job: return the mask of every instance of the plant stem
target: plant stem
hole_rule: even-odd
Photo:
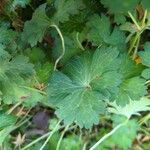
[[[137,41],[135,45],[135,49],[133,55],[133,61],[135,59],[138,51],[138,48],[140,40],[140,36],[138,36]]]
[[[79,37],[79,32],[77,32],[76,37],[76,38],[79,48],[83,50],[84,51],[85,50],[81,43],[80,44]]]
[[[87,142],[85,142],[83,146],[82,150],[86,150],[87,144]]]
[[[47,95],[46,92],[30,87],[26,86],[19,86],[21,87],[31,91],[34,91],[40,93],[44,95]]]
[[[40,149],[41,150],[43,150],[46,145],[49,141],[52,136],[58,129],[59,125],[61,121],[60,120],[52,131],[51,133],[46,140]]]
[[[136,34],[133,40],[129,49],[128,54],[132,53],[131,52],[135,46],[135,44],[136,44],[139,37],[140,36],[139,33],[136,33]]]
[[[126,121],[118,125],[112,130],[110,130],[112,131],[102,137],[97,143],[92,146],[89,150],[93,150],[98,146],[105,140],[115,133],[119,128],[125,125],[126,125],[127,121],[128,122],[128,118]]]
[[[142,28],[146,27],[145,26],[145,23],[148,11],[147,13],[147,10],[145,10],[143,19],[142,20]]]
[[[22,150],[26,150],[27,149],[41,140],[45,138],[53,133],[57,132],[55,131],[56,132],[51,131],[38,138],[33,141],[21,149]],[[62,127],[58,128],[59,129]],[[59,122],[58,121],[58,123],[59,123]],[[56,124],[56,126],[57,126],[57,125]]]
[[[59,150],[60,145],[66,131],[68,130],[69,126],[68,124],[62,133],[60,138],[57,144],[56,150]]]
[[[22,104],[23,100],[22,100],[18,102],[12,107],[8,110],[7,114],[11,114],[18,106]]]
[[[54,27],[57,31],[60,37],[62,45],[62,53],[56,61],[54,67],[54,71],[56,71],[57,67],[57,65],[59,62],[63,57],[65,53],[65,44],[63,36],[60,30],[57,25],[53,24],[51,25],[50,26],[50,27]]]
[[[134,17],[129,11],[128,13],[129,15],[132,20],[137,27],[137,28],[140,32],[141,28]]]

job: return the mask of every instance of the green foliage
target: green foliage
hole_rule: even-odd
[[[17,135],[21,132],[22,137],[30,127],[34,131],[39,132],[39,129],[35,129],[31,122],[30,115],[31,117],[38,111],[43,111],[50,115],[50,131],[54,129],[53,121],[61,120],[60,129],[49,141],[44,148],[47,149],[51,148],[56,149],[59,138],[60,149],[89,149],[89,145],[96,141],[98,137],[98,132],[101,133],[101,128],[106,133],[110,128],[114,128],[124,120],[120,116],[130,119],[128,123],[120,128],[110,137],[100,145],[100,149],[116,148],[125,150],[130,148],[138,130],[138,122],[130,117],[134,114],[136,119],[141,112],[146,112],[150,111],[149,91],[150,67],[150,43],[145,41],[149,38],[148,32],[150,24],[150,5],[148,0],[90,0],[42,0],[38,1],[34,0],[2,0],[0,3],[0,111],[0,120],[4,120],[0,122],[0,149],[7,149],[7,145],[13,149],[21,149],[36,136],[32,135],[21,141]],[[36,143],[36,149],[40,149],[44,141]],[[64,125],[68,127],[67,133],[63,133]],[[19,148],[16,143],[16,142],[22,142]],[[24,126],[24,117],[28,118],[26,122]],[[111,114],[117,114],[113,118]],[[20,128],[11,132],[18,127]],[[13,114],[8,115],[8,112]],[[29,149],[31,148],[29,143]]]
[[[122,127],[113,134],[108,140],[104,141],[105,142],[101,145],[100,149],[103,150],[107,150],[108,147],[115,147],[115,146],[123,150],[126,150],[127,148],[131,148],[132,144],[132,141],[135,139],[137,130],[138,130],[139,126],[136,120],[130,120],[126,125]],[[124,121],[124,118],[117,115],[112,117],[113,123],[113,127],[114,127],[120,123]]]
[[[139,113],[143,111],[150,111],[150,100],[147,98],[145,97],[140,100],[138,100],[134,101],[130,100],[129,104],[128,104],[124,107],[118,106],[115,102],[111,103],[110,102],[110,107],[108,109],[109,112],[112,113],[125,116],[125,117],[129,118],[133,115],[140,115]]]
[[[121,0],[123,1],[118,0],[114,0],[113,2],[110,0],[101,0],[101,1],[105,6],[109,8],[112,13],[125,13],[129,11],[132,11],[137,5],[139,1],[140,0],[131,0],[133,1],[127,0]],[[116,10],[116,6],[120,6],[117,8]]]
[[[69,150],[67,149],[74,150],[81,149],[81,145],[83,145],[83,142],[78,136],[74,135],[70,135],[72,136],[67,136],[67,137],[63,139],[62,143],[60,148],[64,150]]]
[[[64,22],[69,20],[70,15],[73,15],[78,14],[79,11],[83,9],[84,9],[84,5],[82,1],[83,0],[56,0],[54,4],[56,11],[56,12],[53,17],[53,21],[57,24],[57,23]]]
[[[1,119],[0,126],[0,145],[1,147],[5,139],[10,133],[13,129],[14,128],[14,124],[16,123],[17,118],[14,116],[5,114],[2,112],[0,112],[0,121]]]
[[[6,127],[11,125],[15,124],[16,120],[16,117],[11,115],[7,115],[2,112],[0,112],[0,121],[1,119],[0,126],[0,130],[1,130]]]
[[[92,16],[91,17],[87,23],[88,29],[89,27],[88,35],[88,39],[94,44],[98,45],[105,44],[105,43],[109,45],[118,46],[121,44],[123,44],[125,39],[124,33],[123,33],[119,30],[118,30],[117,26],[111,33],[110,28],[110,23],[109,18],[105,17],[107,16],[102,16],[100,19],[100,16],[96,15]],[[120,37],[119,39],[116,37]]]
[[[142,76],[147,79],[150,79],[150,60],[149,62],[150,54],[150,43],[146,43],[144,47],[145,51],[143,52],[139,52],[139,54],[142,60],[142,64],[146,66],[148,68],[146,69],[142,72]]]
[[[30,44],[32,47],[36,45],[38,43],[36,42],[41,42],[45,33],[47,29],[50,25],[50,21],[48,17],[46,16],[45,12],[46,4],[42,4],[44,5],[39,6],[39,8],[37,8],[33,15],[31,20],[26,22],[24,28],[24,30],[22,34],[22,40]]]
[[[119,69],[120,63],[120,57],[118,57],[119,53],[116,48],[108,47],[103,47],[97,49],[94,54],[88,52],[79,57],[72,59],[64,68],[63,73],[59,72],[58,71],[54,73],[49,82],[48,91],[49,98],[49,102],[59,109],[55,113],[68,124],[75,122],[81,127],[85,126],[87,128],[91,127],[93,124],[97,124],[99,119],[98,118],[98,114],[103,113],[105,107],[103,102],[107,99],[111,99],[116,100],[117,104],[124,106],[126,104],[131,100],[129,99],[135,100],[139,99],[146,94],[146,87],[144,84],[145,80],[138,77],[131,77],[136,75],[136,70],[134,74],[129,74],[128,70]],[[124,56],[123,62],[127,61],[125,68],[130,64],[129,70],[135,67],[130,60],[125,60],[129,58]],[[85,117],[88,113],[87,120]],[[66,105],[69,107],[66,110]],[[83,107],[87,105],[87,107]]]
[[[6,138],[10,133],[12,130],[13,126],[9,126],[7,127],[6,127],[2,130],[0,132],[0,147],[1,147],[3,143]]]
[[[139,2],[139,0],[131,0],[133,1],[127,0],[121,0],[123,1],[117,0],[112,1],[110,0],[101,0],[101,1],[104,5],[105,7],[109,9],[110,13],[113,13],[115,17],[114,16],[114,20],[119,24],[121,23],[121,24],[125,22],[126,20],[124,14],[127,14],[129,10],[130,11],[134,11],[135,10],[137,5]],[[116,10],[116,6],[120,6],[117,8]]]
[[[88,53],[85,54],[81,57],[77,57],[68,64],[66,66],[64,70],[65,74],[59,72],[55,72],[50,80],[48,89],[49,99],[50,103],[54,104],[55,106],[59,108],[55,113],[68,124],[75,122],[82,127],[84,126],[87,128],[91,127],[93,123],[96,124],[99,122],[99,114],[104,112],[105,108],[104,101],[103,103],[104,98],[103,93],[105,93],[113,88],[117,88],[120,83],[120,75],[115,71],[117,67],[111,66],[114,65],[118,55],[118,51],[114,48],[111,52],[111,48],[106,48],[97,49],[92,58],[92,54]],[[111,81],[111,76],[117,76],[117,78]],[[70,106],[66,110],[66,105]],[[101,59],[105,57],[109,59]],[[74,106],[74,108],[71,107]]]
[[[150,5],[149,0],[142,0],[142,2],[141,2],[145,9],[150,9]]]
[[[31,0],[13,0],[13,4],[12,2],[13,7],[19,6],[24,7],[31,2],[29,1]]]

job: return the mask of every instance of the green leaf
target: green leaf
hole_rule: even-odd
[[[79,13],[80,10],[84,9],[85,6],[84,5],[82,1],[83,0],[55,0],[54,7],[55,5],[56,11],[56,12],[53,17],[53,21],[57,24],[61,23],[60,22],[62,23],[69,20],[69,18],[71,15],[75,15]]]
[[[17,119],[16,118],[15,116],[5,114],[1,112],[0,113],[0,121],[1,119],[0,126],[0,130],[7,127],[7,126],[14,125],[15,124]]]
[[[32,47],[36,45],[38,43],[36,42],[41,42],[46,31],[50,26],[50,19],[46,16],[45,12],[46,6],[46,4],[43,4],[39,6],[35,11],[33,15],[31,20],[30,21],[26,21],[24,27],[24,29],[22,35],[22,40],[30,44]]]
[[[29,63],[28,62],[28,58],[21,55],[19,57],[19,55],[15,58],[13,58],[10,62],[10,58],[9,57],[5,59],[1,59],[0,62],[0,67],[1,65],[0,72],[0,82],[13,79],[14,81],[14,78],[21,77],[23,78],[31,76],[34,72],[33,67],[33,65]]]
[[[137,65],[133,60],[131,60],[127,54],[122,54],[120,57],[121,62],[120,64],[119,73],[122,74],[122,82],[119,86],[119,88],[116,92],[114,97],[112,96],[113,99],[116,100],[117,104],[124,106],[126,104],[130,101],[130,99],[134,100],[139,99],[147,93],[147,89],[145,85],[145,80],[140,78],[141,73],[143,70],[143,66],[139,65],[141,64]]]
[[[116,100],[117,104],[121,105],[122,106],[127,105],[125,104],[129,103],[130,99],[133,100],[139,100],[139,99],[147,94],[147,87],[145,85],[145,80],[140,78],[141,77],[135,77],[128,79],[123,82],[120,86],[118,92],[117,91],[114,99]]]
[[[10,56],[6,57],[1,57],[0,62],[0,67],[1,65],[0,72],[0,87],[2,94],[2,99],[4,102],[5,103],[9,104],[13,103],[17,100],[19,100],[16,98],[16,94],[20,92],[18,91],[20,90],[16,90],[16,87],[19,89],[18,85],[22,85],[26,84],[25,81],[28,78],[34,74],[33,64],[28,63],[28,58],[21,55],[20,56],[18,55],[17,57],[10,59]]]
[[[129,11],[133,11],[136,7],[139,1],[140,0],[131,0],[133,1],[129,0],[120,0],[122,1],[118,0],[112,0],[114,1],[108,0],[101,0],[101,3],[104,4],[105,7],[110,8],[108,9],[112,12],[110,13],[127,13]],[[116,6],[120,6],[118,7],[116,9]]]
[[[3,46],[3,49],[7,49],[8,50],[6,51],[13,52],[16,50],[17,46],[16,40],[18,35],[18,33],[12,30],[7,28],[8,27],[2,27],[4,26],[0,27],[0,45]]]
[[[97,124],[99,121],[99,113],[103,113],[105,108],[104,103],[100,100],[98,96],[99,94],[96,92],[91,91],[87,89],[87,91],[80,85],[73,84],[71,80],[65,75],[59,72],[56,72],[51,79],[51,81],[49,83],[50,85],[48,89],[49,100],[50,102],[51,103],[59,108],[60,109],[57,109],[56,113],[59,118],[63,119],[66,124],[70,124],[74,122],[75,122],[81,127],[85,126],[83,127],[90,128],[93,124]],[[67,105],[67,109],[66,107]]]
[[[80,139],[82,138],[80,138],[76,135],[69,135],[71,136],[67,136],[67,137],[63,139],[61,144],[60,149],[67,150],[75,150],[83,148],[81,146],[83,145],[83,141]]]
[[[145,69],[142,73],[142,76],[146,79],[150,79],[150,68],[147,68],[149,69]]]
[[[117,147],[119,149],[123,150],[130,149],[132,146],[132,144],[134,140],[136,137],[139,126],[137,121],[135,120],[128,120],[128,121],[125,125],[121,127],[107,139],[103,141],[97,149],[98,150],[106,150],[110,148],[111,149]],[[110,118],[112,118],[113,124],[113,128],[119,124],[127,120],[126,119],[126,118],[122,116],[117,115],[114,115]],[[101,132],[100,135],[101,137]],[[118,139],[119,137],[119,141]]]
[[[11,115],[5,114],[2,112],[0,112],[0,121],[1,119],[0,124],[0,147],[1,147],[3,143],[6,138],[14,128],[15,122],[16,124],[17,118],[15,116]]]
[[[150,9],[150,5],[149,0],[142,0],[141,2],[144,8],[146,9]]]
[[[148,67],[150,67],[150,60],[149,62],[150,54],[150,42],[147,42],[144,46],[144,50],[146,51],[140,52],[139,53],[139,54],[142,60],[142,64]]]
[[[30,0],[14,0],[12,4],[12,5],[15,9],[16,6],[20,6],[24,8],[26,5],[30,3]]]
[[[54,67],[52,63],[47,62],[43,64],[42,63],[41,67],[40,67],[36,69],[36,74],[39,81],[40,82],[47,82],[50,75],[52,74],[53,70]]]
[[[9,126],[0,131],[0,148],[8,135],[9,135],[13,128],[13,126]]]
[[[91,53],[86,53],[80,57],[77,57],[67,64],[64,69],[64,73],[58,72],[58,71],[54,73],[49,82],[48,91],[49,102],[56,107],[57,107],[56,112],[57,116],[63,120],[67,124],[71,124],[74,122],[82,127],[90,128],[93,124],[97,124],[99,121],[99,114],[104,113],[105,107],[103,100],[108,96],[104,95],[104,92],[114,90],[120,83],[120,75],[115,72],[119,65],[117,65],[118,60],[117,57],[119,53],[116,49],[111,47],[107,48],[104,47],[100,49],[97,49],[93,56]],[[118,78],[114,78],[111,82],[110,75],[114,75]]]
[[[140,0],[120,0],[122,1],[118,0],[112,0],[114,1],[108,0],[101,0],[101,2],[104,6],[105,7],[109,9],[109,12],[113,14],[114,16],[114,20],[117,24],[121,24],[125,23],[126,19],[125,16],[128,12],[129,11],[134,11],[136,10],[136,6],[137,6]],[[116,5],[117,6],[120,6],[118,7],[117,8],[116,10]]]
[[[25,50],[25,54],[29,57],[31,63],[32,62],[34,65],[36,63],[43,62],[43,61],[45,58],[45,54],[43,50],[43,49],[36,47],[32,47],[34,48],[29,48]]]
[[[112,106],[108,108],[108,110],[111,114],[112,113],[125,116],[128,118],[129,118],[133,115],[139,115],[140,112],[146,111],[150,111],[150,100],[148,98],[144,97],[139,100],[134,101],[130,100],[130,102],[125,106],[124,107],[120,106],[117,105],[116,102],[110,103],[110,106]]]
[[[144,51],[139,52],[139,55],[141,58],[143,66],[144,65],[147,67],[149,67],[143,71],[142,76],[147,79],[149,79],[150,77],[150,60],[149,62],[150,54],[150,42],[147,42],[144,46]]]
[[[6,104],[15,104],[17,102],[22,102],[22,104],[26,107],[31,108],[29,107],[34,107],[38,102],[42,102],[42,101],[44,98],[44,96],[37,90],[31,87],[26,87],[24,82],[21,82],[17,84],[11,84],[5,85],[5,90],[3,87],[3,102]]]
[[[120,56],[121,62],[119,71],[123,76],[124,81],[126,79],[128,79],[136,76],[140,76],[142,71],[143,71],[144,68],[143,67],[141,64],[136,64],[135,61],[132,60],[128,55],[129,54],[124,53],[126,54],[123,54]]]
[[[110,22],[108,17],[104,16],[101,17],[97,15],[93,15],[90,19],[87,24],[88,29],[89,27],[88,35],[88,39],[98,46],[102,44],[107,44],[115,46],[124,45],[125,37],[123,32],[121,31],[120,31],[116,26],[112,32],[111,33],[110,26]]]
[[[123,126],[113,134],[110,140],[112,140],[112,143],[122,149],[125,150],[128,148],[130,148],[132,145],[133,140],[137,137],[136,136],[139,126],[137,121],[135,120],[129,120],[125,126]],[[123,119],[118,117],[121,117],[117,115],[115,117],[114,115],[112,119],[113,121],[113,127],[114,127],[120,123],[122,123],[119,121]],[[118,139],[119,136],[119,141]]]

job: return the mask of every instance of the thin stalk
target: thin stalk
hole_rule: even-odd
[[[133,60],[136,58],[138,50],[138,48],[140,40],[140,36],[138,36],[137,41],[135,45],[136,45],[135,48],[133,55]]]
[[[30,108],[27,112],[21,119],[22,120],[19,120],[17,124],[20,124],[27,116],[31,110],[33,108]],[[29,117],[29,119],[31,118],[33,117]]]
[[[20,123],[19,123],[15,126],[13,130],[15,130],[23,125],[31,119],[31,117],[28,118]]]
[[[141,30],[141,28],[134,17],[129,11],[128,13],[129,15],[132,20],[136,26],[139,31]]]
[[[47,144],[52,136],[58,129],[59,125],[61,121],[60,120],[52,131],[51,133],[46,140],[40,149],[41,150],[45,149],[44,148]]]
[[[85,142],[83,146],[82,150],[86,150],[87,144],[87,142]]]
[[[22,150],[26,150],[27,149],[38,142],[51,135],[53,131],[51,131],[38,138],[33,141],[21,149]],[[56,124],[56,126],[57,126],[57,125]],[[62,127],[61,126],[61,128],[62,128]],[[59,127],[59,129],[60,129],[60,128]],[[56,131],[55,130],[55,132],[56,132]]]
[[[145,84],[149,84],[150,82],[150,80],[148,80],[148,82],[147,80]]]
[[[105,140],[115,133],[119,128],[125,125],[127,125],[125,124],[129,121],[127,119],[126,121],[118,125],[112,130],[110,131],[112,132],[110,132],[101,138],[97,143],[92,146],[89,150],[93,150],[98,146]]]
[[[140,36],[139,33],[136,33],[135,37],[134,38],[128,51],[128,53],[129,55],[135,46],[135,44],[136,44],[139,37]]]
[[[54,67],[54,71],[56,71],[57,67],[57,65],[59,62],[63,57],[65,53],[65,44],[63,36],[60,30],[57,25],[53,24],[51,25],[50,26],[50,27],[54,27],[57,31],[60,37],[62,45],[62,53],[56,61]]]
[[[31,91],[34,91],[40,93],[44,95],[47,95],[46,92],[33,88],[25,86],[19,86],[26,89],[27,89]]]
[[[84,51],[85,50],[81,43],[80,44],[79,37],[79,32],[77,32],[76,37],[76,38],[79,48],[83,50]]]
[[[140,126],[141,125],[144,124],[146,121],[150,119],[150,114],[149,114],[145,116],[139,121]]]
[[[22,104],[23,100],[22,100],[18,102],[8,110],[7,114],[11,114],[18,106]]]
[[[147,10],[145,10],[143,19],[142,20],[142,28],[146,27],[145,26],[145,23],[148,11],[147,13]]]
[[[68,130],[69,126],[68,124],[62,133],[60,138],[57,144],[56,150],[59,150],[60,145],[66,131]]]

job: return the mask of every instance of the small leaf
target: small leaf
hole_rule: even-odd
[[[89,30],[87,34],[88,35],[88,39],[95,44],[99,46],[99,45],[103,44],[107,44],[115,46],[124,45],[125,37],[123,32],[121,31],[120,31],[116,26],[112,32],[111,32],[110,28],[111,24],[110,23],[109,18],[108,18],[105,16],[99,17],[101,16],[95,15],[91,17],[87,23],[87,26]],[[118,38],[119,36],[119,40]]]
[[[134,101],[130,100],[129,104],[128,104],[125,106],[124,107],[120,106],[117,105],[116,102],[110,103],[111,107],[108,108],[108,110],[110,113],[114,113],[120,115],[127,116],[125,117],[129,118],[133,115],[139,115],[140,112],[145,111],[150,111],[150,99],[149,99],[145,97],[141,98],[140,100],[136,100]]]
[[[55,1],[54,5],[56,9],[56,13],[54,15],[53,19],[56,24],[60,23],[60,22],[62,23],[69,20],[69,17],[72,15],[78,14],[79,11],[83,9],[84,9],[85,6],[84,5],[82,1],[83,0],[78,1],[80,0],[55,0]]]
[[[30,21],[26,21],[24,27],[24,29],[22,35],[22,40],[25,41],[31,45],[32,47],[36,45],[38,43],[36,42],[41,42],[46,31],[50,25],[50,19],[46,16],[45,12],[46,6],[46,4],[43,4],[39,6],[35,11],[33,15],[31,20]]]

